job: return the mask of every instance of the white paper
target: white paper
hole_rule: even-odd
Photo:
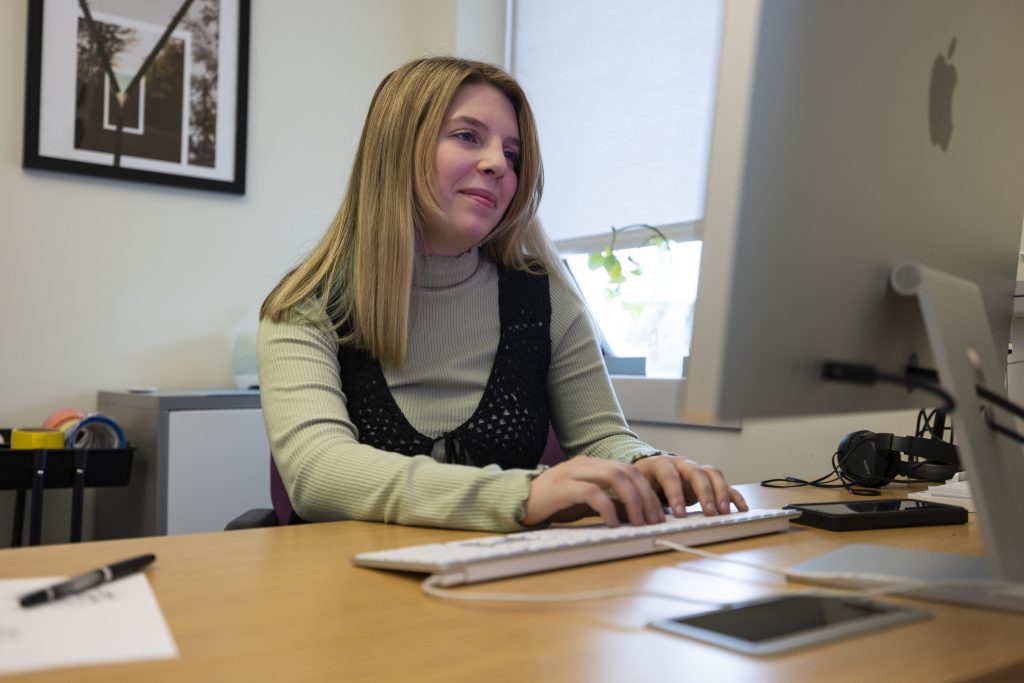
[[[931,501],[964,507],[969,512],[976,512],[976,507],[970,489],[970,482],[966,480],[951,480],[944,484],[931,486],[926,489],[908,494],[910,498],[926,501]]]
[[[22,595],[58,583],[63,577],[0,580],[0,674],[20,673],[53,668],[178,657],[178,650],[145,574],[139,573],[100,586],[78,595],[28,608],[22,608],[18,600]]]

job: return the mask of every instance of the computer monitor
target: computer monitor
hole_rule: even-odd
[[[1024,517],[1024,455],[1018,445],[991,432],[980,412],[975,383],[1004,393],[1006,355],[1024,212],[1024,4],[1018,1],[854,0],[739,0],[727,4],[709,173],[702,262],[682,414],[686,419],[785,416],[935,406],[936,396],[895,385],[846,383],[822,378],[823,363],[834,361],[866,364],[899,375],[909,366],[933,368],[957,403],[953,416],[957,439],[977,504],[989,561],[994,576],[1024,583],[1024,548],[1016,527]],[[1012,426],[1012,417],[989,405],[990,415]]]

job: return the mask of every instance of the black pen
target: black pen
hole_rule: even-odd
[[[78,594],[107,582],[113,581],[141,570],[156,559],[154,554],[146,554],[108,565],[38,591],[24,595],[20,599],[21,607],[28,607],[58,600],[73,595]]]

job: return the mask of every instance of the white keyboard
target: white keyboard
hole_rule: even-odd
[[[794,510],[762,509],[708,517],[696,511],[681,518],[670,517],[663,523],[636,527],[625,525],[613,529],[603,525],[559,527],[440,543],[411,546],[361,553],[352,558],[356,566],[432,574],[440,586],[451,586],[666,551],[666,547],[654,544],[662,539],[685,545],[700,545],[785,530],[789,525],[789,519],[800,514]]]

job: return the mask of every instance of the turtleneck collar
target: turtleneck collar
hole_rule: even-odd
[[[433,256],[420,253],[416,253],[413,274],[413,286],[428,289],[439,289],[456,286],[466,281],[476,273],[480,265],[481,259],[479,247],[475,247],[458,256]]]

